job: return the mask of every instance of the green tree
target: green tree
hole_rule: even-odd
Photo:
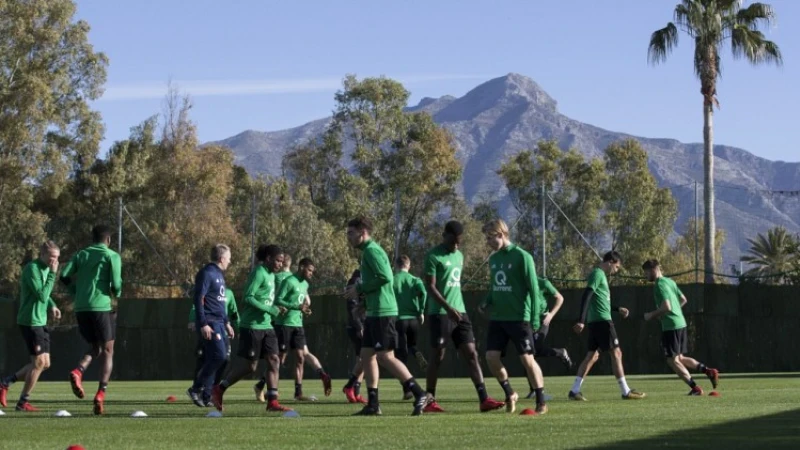
[[[89,26],[85,21],[74,21],[76,4],[69,0],[44,0],[12,1],[0,0],[0,214],[4,219],[0,225],[0,251],[5,255],[0,265],[0,290],[14,290],[23,258],[33,252],[45,235],[43,228],[47,221],[47,215],[32,209],[35,188],[50,198],[58,197],[70,176],[78,176],[94,162],[103,132],[99,114],[91,109],[88,103],[101,95],[106,76],[107,57],[95,51],[88,40]]]
[[[621,142],[613,143],[604,150],[604,159],[607,176],[607,183],[603,191],[606,205],[605,210],[604,221],[612,235],[611,247],[621,252],[625,257],[624,271],[635,276],[640,276],[639,268],[644,260],[651,258],[660,258],[667,253],[669,247],[667,239],[673,230],[677,213],[677,204],[668,188],[658,188],[658,183],[649,170],[647,153],[636,140],[628,139]]]
[[[697,277],[703,272],[702,261],[704,261],[704,236],[705,228],[701,218],[697,223],[694,218],[690,218],[669,250],[660,260],[666,274],[683,274],[675,278],[676,281],[684,283],[694,283],[696,279],[700,282],[704,282],[705,277]],[[715,260],[717,264],[714,271],[718,273],[722,259],[722,250],[726,237],[724,230],[717,229],[715,240]]]
[[[759,233],[754,239],[747,239],[751,246],[747,255],[740,257],[741,261],[753,266],[742,275],[746,277],[764,277],[759,282],[766,284],[789,284],[792,280],[790,272],[794,271],[797,267],[798,259],[798,240],[783,227],[776,227],[768,230],[766,234]]]
[[[649,61],[653,64],[663,62],[678,43],[679,30],[688,34],[694,41],[694,70],[700,81],[703,100],[704,130],[704,163],[705,257],[704,262],[706,283],[714,283],[713,273],[716,263],[714,250],[715,245],[713,125],[713,108],[717,101],[716,85],[721,73],[721,50],[726,43],[730,43],[734,58],[744,58],[754,65],[769,63],[782,64],[782,58],[778,46],[766,38],[759,28],[763,24],[769,25],[776,17],[771,5],[755,2],[743,9],[743,0],[684,0],[674,9],[674,20],[665,27],[652,33],[648,50]]]

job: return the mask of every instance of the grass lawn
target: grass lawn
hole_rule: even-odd
[[[800,448],[800,377],[794,374],[723,374],[719,390],[721,397],[687,397],[688,388],[674,376],[629,376],[630,386],[649,395],[642,401],[622,401],[613,377],[589,377],[582,390],[590,402],[568,402],[566,395],[572,383],[572,377],[546,377],[546,392],[553,396],[547,416],[519,416],[520,409],[533,406],[532,400],[520,401],[517,414],[510,416],[502,411],[479,414],[475,391],[468,379],[446,379],[439,382],[438,400],[447,413],[410,417],[411,403],[400,401],[401,389],[398,382],[386,379],[380,390],[383,417],[350,417],[360,406],[347,404],[340,390],[344,381],[336,381],[332,397],[323,397],[319,380],[305,380],[304,393],[320,398],[316,403],[297,404],[290,400],[294,385],[288,381],[281,383],[282,402],[295,408],[300,417],[286,418],[277,413],[269,413],[254,399],[251,380],[244,380],[226,392],[225,409],[223,418],[205,418],[209,409],[194,407],[184,394],[189,382],[112,382],[108,390],[105,416],[92,417],[91,395],[97,384],[86,379],[87,400],[74,399],[67,382],[40,383],[33,395],[32,403],[43,410],[39,413],[18,413],[13,408],[22,383],[14,384],[9,393],[9,407],[0,418],[0,449],[64,449],[71,444],[81,444],[87,449],[161,449],[368,448],[372,450],[402,448],[434,448],[445,449],[487,448],[632,448]],[[490,394],[501,401],[502,391],[495,380],[486,382]],[[511,384],[524,396],[528,389],[522,379],[516,377]],[[67,409],[73,417],[56,419],[54,412]],[[711,384],[703,376],[696,378],[708,393]],[[131,412],[143,410],[148,418],[130,418]],[[164,401],[171,394],[179,399],[174,404]]]

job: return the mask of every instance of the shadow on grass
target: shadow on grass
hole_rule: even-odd
[[[731,421],[705,427],[675,431],[670,433],[649,438],[618,442],[590,448],[595,449],[638,449],[661,448],[704,448],[708,449],[719,448],[725,449],[738,448],[757,448],[768,449],[783,448],[800,449],[800,409],[741,420]]]

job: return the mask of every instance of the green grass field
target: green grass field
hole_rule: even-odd
[[[104,417],[91,416],[91,400],[75,400],[67,382],[41,383],[31,401],[42,413],[17,413],[11,404],[0,419],[0,449],[63,449],[76,442],[91,450],[97,449],[310,448],[442,448],[455,449],[478,448],[699,448],[800,448],[800,379],[794,374],[723,375],[718,397],[686,397],[688,390],[675,376],[629,376],[629,385],[648,394],[643,401],[622,401],[613,377],[590,377],[582,390],[590,401],[583,403],[566,400],[572,377],[546,377],[546,392],[553,395],[548,415],[538,417],[509,415],[502,411],[479,414],[474,390],[468,380],[441,380],[437,398],[448,413],[410,417],[411,403],[400,401],[401,391],[398,382],[387,379],[380,389],[383,417],[350,417],[360,406],[346,404],[340,391],[343,381],[335,382],[332,397],[323,397],[319,380],[306,380],[305,395],[317,395],[319,402],[296,404],[289,399],[294,389],[290,382],[281,383],[281,397],[299,413],[298,418],[286,418],[276,413],[268,413],[253,397],[251,380],[242,381],[226,392],[224,418],[205,418],[206,410],[190,404],[184,392],[189,382],[118,382],[110,384]],[[494,380],[487,384],[490,394],[499,400],[503,392]],[[527,394],[527,385],[519,377],[511,383],[522,395]],[[19,383],[9,391],[9,404],[15,401],[21,387]],[[53,415],[59,409],[67,409],[74,417],[57,419]],[[128,417],[135,410],[144,410],[149,417],[139,419]],[[518,411],[533,404],[530,399],[519,403]],[[164,401],[170,394],[179,398],[175,404]],[[86,380],[87,395],[96,385]],[[710,391],[709,382],[703,378],[701,386]]]

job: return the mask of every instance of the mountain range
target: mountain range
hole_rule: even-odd
[[[557,102],[532,79],[523,75],[511,73],[482,83],[461,97],[425,98],[407,111],[428,111],[436,122],[452,133],[459,158],[464,168],[461,191],[469,203],[489,193],[508,205],[505,187],[495,171],[510,156],[524,149],[532,149],[541,139],[554,139],[564,148],[575,147],[588,156],[596,158],[609,143],[628,138],[637,139],[648,153],[650,168],[661,186],[669,187],[680,206],[676,231],[682,230],[685,222],[695,214],[695,181],[698,187],[699,210],[702,215],[703,143],[682,143],[676,140],[647,138],[607,130],[569,118],[558,111]],[[800,232],[800,164],[767,160],[742,149],[726,146],[715,146],[716,215],[717,227],[726,230],[726,239],[723,249],[724,272],[750,247],[747,239],[780,224],[794,233]],[[229,147],[234,152],[236,164],[245,167],[250,174],[281,175],[281,157],[293,147],[319,135],[331,119],[327,118],[286,130],[267,132],[249,130],[215,143]]]

